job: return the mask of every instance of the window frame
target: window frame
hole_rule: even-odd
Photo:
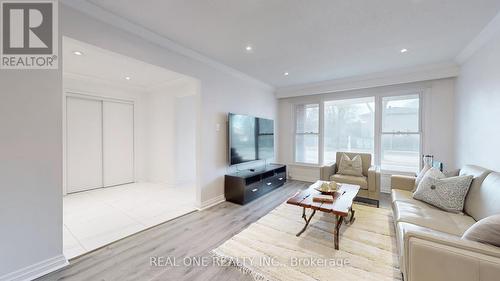
[[[424,137],[423,128],[424,124],[423,119],[424,93],[423,89],[418,91],[409,92],[403,93],[396,93],[388,95],[381,95],[379,98],[379,119],[380,117],[379,124],[378,136],[377,138],[379,142],[378,147],[378,157],[377,166],[379,166],[382,172],[391,173],[406,173],[411,174],[411,172],[406,171],[402,171],[387,169],[382,169],[382,137],[385,135],[419,135],[419,149],[418,153],[419,157],[418,162],[419,163],[418,170],[422,169],[422,162],[420,158],[424,147],[423,140],[424,142]],[[384,132],[382,124],[383,120],[383,98],[390,97],[403,97],[405,96],[418,96],[419,101],[418,120],[418,131],[412,132]]]
[[[381,168],[382,136],[385,134],[394,134],[382,131],[382,120],[383,98],[387,97],[408,96],[418,96],[419,100],[418,132],[412,132],[407,134],[419,134],[419,169],[423,168],[420,158],[426,144],[424,144],[425,138],[425,115],[425,97],[426,87],[423,88],[411,89],[381,94],[377,93],[366,95],[354,95],[350,96],[342,95],[335,97],[322,96],[320,100],[294,103],[292,107],[293,117],[293,133],[292,150],[293,163],[297,165],[313,167],[320,167],[324,165],[329,165],[334,163],[324,163],[324,156],[325,147],[324,140],[324,132],[325,116],[324,111],[326,102],[343,100],[369,98],[373,96],[375,105],[374,132],[374,147],[373,164]],[[314,164],[296,161],[296,139],[298,134],[305,135],[308,133],[297,133],[297,107],[303,105],[310,105],[312,104],[319,105],[319,128],[318,133],[309,133],[309,134],[318,136],[318,163]],[[394,173],[413,174],[403,171],[396,171],[385,169],[380,170],[385,173]]]

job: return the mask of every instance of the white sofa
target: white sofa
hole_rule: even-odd
[[[477,221],[483,218],[500,213],[500,173],[490,171],[481,167],[471,165],[467,165],[457,172],[461,175],[473,175],[474,178],[466,198],[464,209],[464,214],[455,214],[443,211],[430,205],[412,198],[412,191],[415,185],[415,177],[393,176],[391,180],[392,191],[391,195],[399,258],[401,271],[406,281],[500,281],[500,248],[487,244],[461,239],[462,234]]]

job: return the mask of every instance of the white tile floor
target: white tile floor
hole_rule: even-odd
[[[67,195],[63,199],[63,219],[64,223],[63,236],[63,247],[66,258],[70,259],[145,229],[159,224],[195,210],[195,191],[193,187],[186,186],[173,188],[161,184],[145,183],[135,183],[119,186],[99,189]]]

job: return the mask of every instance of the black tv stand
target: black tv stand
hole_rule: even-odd
[[[239,171],[234,173],[225,175],[225,196],[227,201],[239,204],[245,204],[279,187],[283,185],[286,181],[286,165],[271,164],[262,169],[252,169]]]

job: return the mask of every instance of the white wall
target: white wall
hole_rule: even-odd
[[[145,167],[147,180],[152,182],[174,184],[174,164],[175,146],[173,133],[175,129],[174,124],[175,115],[174,110],[174,96],[162,90],[158,90],[147,94],[146,104],[147,112],[147,118],[146,153],[146,160]]]
[[[500,171],[500,127],[498,121],[500,117],[500,34],[497,33],[495,37],[480,49],[462,65],[462,69],[456,84],[456,117],[455,121],[456,135],[456,166],[460,167],[465,164],[476,164],[493,170]]]
[[[145,168],[148,181],[163,183],[173,186],[188,182],[194,185],[196,178],[196,136],[197,114],[199,109],[196,103],[198,97],[197,88],[197,83],[191,79],[179,79],[163,85],[149,92],[145,97],[147,110],[146,123],[146,134],[147,144],[145,148],[146,154],[146,161]],[[186,157],[179,157],[184,154]]]
[[[2,88],[0,93],[0,201],[0,280],[4,274],[53,258],[57,265],[63,265],[65,260],[62,254],[62,97],[61,70],[0,70],[0,84]]]
[[[454,111],[453,107],[454,93],[454,78],[444,79],[395,85],[364,89],[360,90],[346,91],[317,95],[287,98],[279,99],[278,116],[280,126],[278,131],[279,141],[278,160],[283,163],[293,164],[294,114],[294,105],[299,103],[320,102],[326,100],[355,98],[369,96],[379,96],[384,95],[413,93],[416,91],[422,91],[424,103],[423,106],[423,127],[424,145],[422,153],[435,155],[435,159],[438,159],[444,163],[446,169],[455,169],[454,152],[454,136],[453,129]],[[309,181],[319,176],[318,168],[297,165],[297,167],[290,167],[291,176],[295,178]]]
[[[200,203],[223,198],[224,188],[224,175],[227,167],[226,148],[226,115],[228,111],[275,119],[277,103],[271,87],[217,69],[207,64],[183,56],[124,31],[103,23],[71,8],[61,4],[62,16],[61,27],[63,35],[149,63],[175,71],[200,80],[200,91],[201,95],[197,103],[200,108],[198,145],[199,155],[197,162],[198,167],[200,191],[197,195]],[[220,124],[221,130],[216,131],[216,124]]]
[[[176,185],[190,185],[196,183],[196,104],[196,95],[187,95],[185,96],[176,97],[175,102],[175,128],[176,148],[175,153],[176,177]]]

